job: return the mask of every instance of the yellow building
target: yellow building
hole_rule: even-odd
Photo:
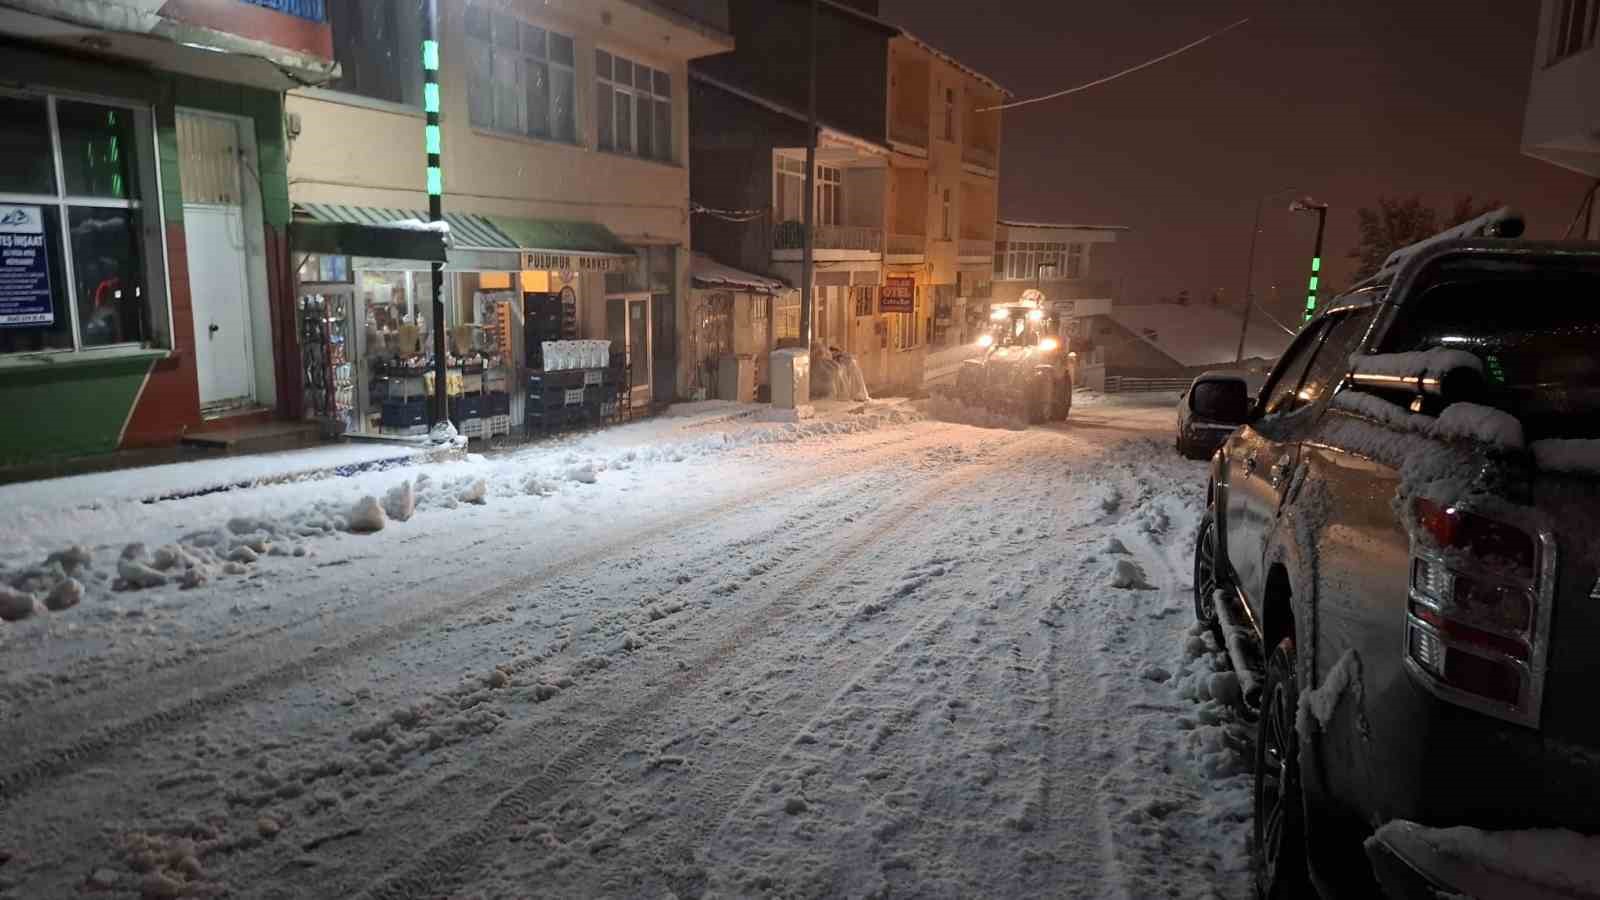
[[[451,354],[475,354],[504,363],[513,398],[540,335],[524,319],[529,296],[549,298],[550,308],[563,310],[562,337],[611,340],[611,351],[626,354],[634,406],[674,398],[685,381],[688,363],[676,346],[687,317],[689,220],[688,60],[732,49],[725,3],[697,3],[695,19],[646,0],[599,4],[581,0],[465,0],[439,4],[440,88],[444,205],[451,231],[445,286]],[[335,50],[343,76],[331,85],[290,91],[287,100],[290,198],[300,218],[386,224],[427,210],[419,5],[411,1],[331,5]],[[300,273],[302,293],[333,292],[342,280],[353,298],[357,430],[379,425],[377,385],[364,366],[400,344],[427,347],[431,300],[427,263],[362,257],[328,260],[313,257]]]

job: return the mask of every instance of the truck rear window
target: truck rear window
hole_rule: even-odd
[[[1489,386],[1488,403],[1521,418],[1527,438],[1600,438],[1600,277],[1600,272],[1565,267],[1518,265],[1458,272],[1446,271],[1441,281],[1401,306],[1396,324],[1384,341],[1380,352],[1402,352],[1445,347],[1473,352],[1484,360]]]

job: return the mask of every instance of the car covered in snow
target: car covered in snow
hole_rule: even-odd
[[[1175,445],[1180,455],[1190,459],[1209,459],[1245,417],[1251,401],[1251,386],[1245,372],[1213,371],[1198,375],[1179,399]]]
[[[1064,320],[1038,290],[1028,290],[1017,303],[995,306],[988,327],[977,338],[977,356],[964,362],[957,374],[954,395],[964,403],[1014,415],[1032,424],[1067,418],[1072,404],[1073,380],[1073,359],[1063,327]]]
[[[1521,220],[1502,210],[1395,253],[1376,276],[1348,291],[1301,331],[1213,459],[1194,561],[1195,615],[1219,637],[1240,677],[1244,707],[1257,721],[1253,846],[1260,897],[1593,897],[1596,882],[1570,868],[1585,846],[1599,856],[1600,811],[1600,651],[1600,285],[1600,245],[1517,241]]]

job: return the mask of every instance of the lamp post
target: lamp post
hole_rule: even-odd
[[[815,184],[818,128],[816,86],[818,7],[818,0],[811,0],[809,12],[808,48],[808,88],[805,195],[803,201],[803,235],[801,285],[800,336],[805,352],[809,354],[813,337],[814,295],[814,279],[813,268],[814,254],[816,189]]]
[[[1236,354],[1236,363],[1242,362],[1246,337],[1254,304],[1253,293],[1253,269],[1263,204],[1266,200],[1295,189],[1296,188],[1284,188],[1263,195],[1257,199],[1247,267],[1247,280],[1244,294],[1246,303],[1240,331]]]
[[[1309,198],[1291,203],[1290,212],[1315,212],[1318,218],[1315,242],[1308,287],[1307,301],[1303,320],[1309,322],[1316,312],[1318,301],[1322,251],[1326,217],[1329,205],[1316,203]]]
[[[422,55],[424,82],[426,176],[430,222],[442,222],[442,142],[440,124],[438,17],[437,0],[424,0]],[[445,326],[446,314],[442,293],[443,280],[442,263],[433,262],[431,266],[435,392],[434,423],[449,422],[449,409]]]

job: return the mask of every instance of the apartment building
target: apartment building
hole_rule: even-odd
[[[963,339],[966,297],[985,298],[993,249],[999,156],[1000,114],[990,108],[1007,96],[997,84],[876,15],[876,3],[822,2],[818,8],[818,120],[813,231],[814,341],[854,354],[875,392],[918,387],[929,344]],[[809,6],[799,0],[753,0],[733,6],[730,18],[738,49],[692,64],[692,194],[699,209],[692,226],[695,246],[723,264],[801,284],[804,223]],[[772,311],[774,343],[798,334],[797,307],[782,306]]]
[[[1596,41],[1600,15],[1600,0],[1541,0],[1540,20],[1522,139],[1522,153],[1592,177],[1600,178],[1600,50]],[[1590,239],[1600,239],[1600,215],[1594,215],[1592,195],[1585,235]]]
[[[342,357],[354,370],[334,390],[311,386],[326,361],[308,350],[306,403],[351,430],[382,433],[416,427],[392,420],[392,370],[411,354],[429,354],[433,329],[445,328],[451,359],[482,360],[486,378],[510,383],[511,420],[521,419],[522,391],[515,386],[544,338],[610,339],[612,351],[626,355],[630,404],[640,407],[674,400],[687,382],[688,362],[679,352],[689,280],[689,61],[732,49],[726,0],[463,0],[438,4],[439,106],[443,203],[450,232],[444,283],[447,322],[433,323],[429,258],[399,259],[373,249],[305,244],[298,296],[307,308],[337,302],[354,318]],[[290,198],[301,221],[360,227],[426,217],[425,103],[420,42],[422,5],[412,0],[327,0],[339,77],[321,86],[292,90],[287,99]],[[533,328],[534,309],[553,310],[549,333]]]

